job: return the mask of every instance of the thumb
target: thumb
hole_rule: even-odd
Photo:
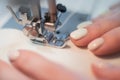
[[[107,80],[120,80],[120,67],[117,67],[110,64],[106,64],[101,62],[97,62],[97,63],[92,64],[92,70],[95,75],[98,79]]]

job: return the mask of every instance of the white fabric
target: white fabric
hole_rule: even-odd
[[[119,60],[120,62],[120,58],[118,57],[111,59],[113,58],[109,59],[105,59],[99,58],[95,56],[89,51],[86,49],[82,49],[77,47],[73,45],[74,44],[70,42],[72,41],[68,41],[68,46],[69,46],[68,48],[60,49],[50,47],[46,46],[36,45],[31,43],[27,37],[20,31],[12,29],[3,29],[5,30],[0,30],[0,59],[1,59],[9,63],[8,58],[9,51],[10,52],[14,50],[23,49],[31,50],[34,51],[50,60],[57,63],[62,65],[67,68],[73,71],[81,74],[88,77],[91,80],[95,80],[95,78],[91,71],[91,67],[90,67],[92,63],[97,61],[102,60],[103,62],[107,62],[112,63],[116,65],[120,65]]]

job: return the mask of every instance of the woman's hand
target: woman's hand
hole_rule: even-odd
[[[96,55],[107,55],[120,52],[120,44],[119,46],[120,40],[120,35],[119,37],[120,31],[120,6],[118,7],[113,9],[112,8],[110,12],[95,19],[91,22],[83,23],[79,25],[80,29],[79,27],[75,32],[74,30],[71,34],[71,39],[74,44],[79,47],[83,47],[87,46],[89,50],[93,52]],[[85,26],[84,27],[84,28],[81,27]]]
[[[9,58],[12,65],[11,66],[2,61],[0,61],[0,80],[86,80],[86,76],[85,78],[81,75],[82,73],[81,74],[77,74],[70,71],[66,69],[60,65],[54,63],[35,53],[35,52],[24,50],[18,50],[20,51],[12,52],[9,57]],[[120,80],[120,67],[116,67],[109,65],[108,65],[101,63],[97,62],[99,63],[94,63],[91,68],[93,72],[98,80]]]

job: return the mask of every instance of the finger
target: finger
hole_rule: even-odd
[[[120,24],[120,19],[119,15],[120,17],[120,12],[115,13],[113,16],[113,14],[109,16],[107,16],[103,18],[98,20],[99,21],[93,22],[93,24],[88,25],[88,27],[81,29],[81,28],[77,30],[72,32],[70,36],[71,36],[71,39],[74,44],[81,47],[82,46],[87,46],[88,44],[89,43],[96,38],[100,37],[101,36],[105,33],[111,30],[112,29],[113,29],[119,26]]]
[[[120,52],[120,44],[119,46],[120,40],[120,36],[117,34],[120,34],[120,27],[116,28],[108,32],[99,38],[98,38],[94,40],[88,45],[88,49],[92,51],[94,54],[99,55],[106,55],[114,53],[114,54]]]
[[[18,69],[28,75],[36,79],[37,80],[78,80],[78,76],[77,78],[76,75],[66,69],[65,69],[59,65],[55,64],[51,62],[39,55],[38,55],[35,53],[31,51],[21,50],[20,50],[16,52],[12,52],[14,53],[9,57],[11,61],[12,64]],[[19,57],[18,55],[19,53]]]
[[[109,64],[107,64],[100,62],[96,62],[98,63],[94,63],[92,66],[92,70],[96,77],[101,80],[120,80],[120,67],[116,67]]]
[[[111,8],[107,10],[100,15],[91,21],[96,22],[97,22],[111,16],[114,14],[118,13],[119,11],[119,9],[115,8],[117,9],[111,9]]]
[[[118,3],[110,7],[111,11],[112,10],[119,8],[120,10],[120,2],[118,2]]]
[[[16,70],[16,69],[11,66],[10,66],[4,62],[2,61],[0,61],[0,80],[33,80],[29,78],[20,72]]]

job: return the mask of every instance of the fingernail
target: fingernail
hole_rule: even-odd
[[[77,26],[78,30],[80,28],[84,28],[92,24],[92,21],[86,21],[81,23]]]
[[[15,61],[20,55],[19,51],[15,50],[14,51],[10,51],[8,55],[9,60],[11,61]]]
[[[94,63],[95,66],[100,69],[106,69],[113,68],[113,65],[112,65],[108,63],[103,63],[102,61],[98,61]]]
[[[104,39],[103,38],[100,38],[96,39],[89,44],[88,47],[89,50],[95,50],[99,48],[104,42]]]
[[[82,28],[77,30],[76,30],[71,33],[70,36],[74,39],[80,39],[86,36],[88,32],[87,29]]]

